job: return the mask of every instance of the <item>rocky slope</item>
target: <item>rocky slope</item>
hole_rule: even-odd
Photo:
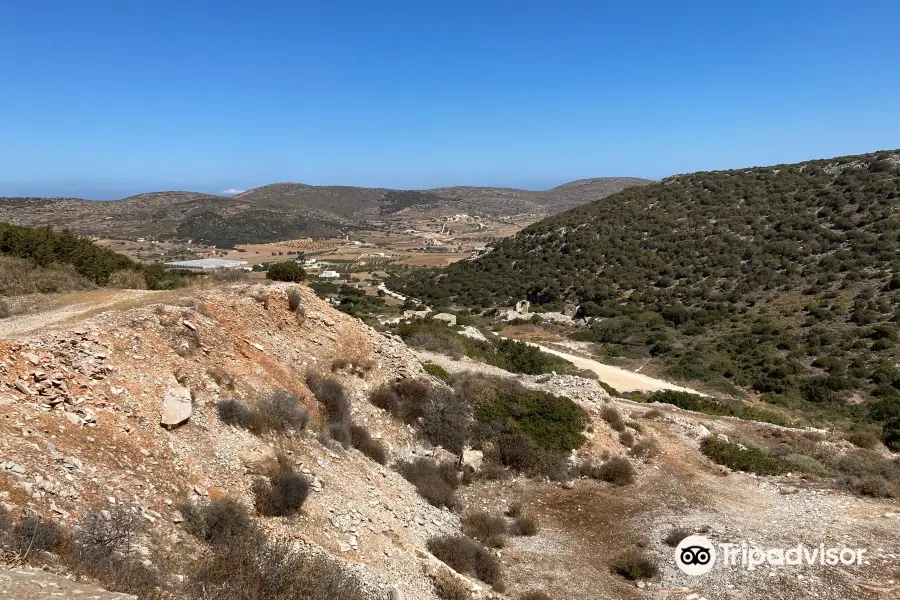
[[[286,283],[140,295],[131,305],[72,321],[48,320],[44,328],[0,339],[0,503],[13,514],[35,511],[70,528],[92,508],[129,507],[149,525],[135,546],[148,565],[184,565],[171,558],[193,556],[201,547],[183,528],[177,503],[230,496],[252,507],[251,482],[279,450],[312,484],[312,492],[298,517],[258,518],[271,535],[289,535],[304,552],[324,552],[343,564],[375,600],[435,600],[431,577],[440,564],[425,548],[428,537],[460,532],[459,514],[430,506],[401,475],[354,450],[327,447],[316,438],[323,425],[319,407],[306,385],[307,368],[331,372],[334,359],[349,359],[362,368],[335,373],[350,394],[352,418],[388,445],[392,460],[434,454],[409,429],[364,399],[382,381],[425,375],[418,358],[397,339],[382,335],[320,301],[309,289],[301,288],[305,320],[289,309]],[[516,500],[542,523],[537,536],[510,538],[500,554],[507,591],[501,595],[472,580],[466,580],[476,597],[517,598],[530,589],[545,589],[555,598],[803,598],[813,591],[822,599],[891,598],[898,592],[900,509],[896,501],[863,499],[792,474],[765,479],[734,472],[727,477],[697,450],[703,435],[801,435],[784,428],[695,414],[664,405],[650,418],[647,406],[609,397],[595,381],[569,376],[518,376],[493,369],[492,375],[517,378],[526,386],[570,396],[591,415],[589,439],[577,459],[624,456],[636,467],[636,482],[625,489],[585,478],[560,484],[517,477],[500,481],[478,481],[459,490],[466,509],[500,512]],[[662,539],[673,526],[709,529],[714,540],[771,544],[838,542],[870,549],[869,563],[838,569],[719,569],[711,577],[692,578],[680,572]],[[220,422],[213,405],[223,398],[252,398],[274,389],[284,389],[301,399],[313,417],[307,431],[288,437],[272,434],[260,437]],[[634,459],[601,415],[607,407],[616,407],[627,421],[640,423],[639,439],[657,439],[661,454],[645,460]],[[611,572],[610,560],[630,547],[640,547],[658,563],[661,574],[637,585]],[[0,598],[37,579],[47,594],[28,588],[36,600],[48,597],[60,580],[19,573],[0,577]],[[479,364],[429,357],[452,371],[480,370]],[[822,443],[846,451],[846,442],[823,438]]]

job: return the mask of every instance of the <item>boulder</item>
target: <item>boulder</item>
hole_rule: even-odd
[[[178,384],[174,377],[172,377],[166,390],[164,398],[160,410],[161,414],[160,421],[162,426],[169,429],[177,427],[187,421],[190,417],[192,413],[192,403],[190,390]]]
[[[479,471],[483,463],[484,456],[482,451],[476,450],[464,450],[462,457],[462,465],[470,467],[475,471]]]
[[[457,316],[447,313],[439,313],[431,317],[435,320],[442,321],[454,327],[457,323]]]
[[[255,451],[253,450],[247,450],[240,453],[240,458],[246,469],[248,474],[266,475],[277,470],[278,464],[278,460],[275,451],[265,446],[262,450]]]
[[[698,424],[695,429],[696,436],[702,440],[710,437],[711,433],[704,425]]]

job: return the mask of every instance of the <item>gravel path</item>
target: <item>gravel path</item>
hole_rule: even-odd
[[[48,302],[59,302],[56,306],[51,305],[48,309],[16,315],[0,320],[0,339],[18,338],[29,333],[41,332],[78,318],[84,318],[112,308],[120,308],[131,303],[139,303],[150,297],[154,298],[167,292],[157,292],[138,290],[101,289],[84,292],[70,293],[60,297],[49,297]]]

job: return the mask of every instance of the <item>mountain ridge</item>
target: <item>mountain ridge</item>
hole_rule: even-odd
[[[96,201],[73,198],[0,198],[0,220],[19,225],[67,227],[77,234],[132,238],[189,239],[223,247],[241,243],[269,242],[300,237],[335,237],[398,216],[413,218],[433,218],[462,213],[498,218],[527,214],[543,215],[620,190],[630,185],[638,185],[650,181],[633,178],[599,178],[579,194],[559,194],[551,190],[535,192],[497,188],[440,188],[433,190],[401,190],[347,186],[315,186],[299,183],[276,183],[258,187],[230,197],[189,191],[166,191],[137,194],[118,200]]]

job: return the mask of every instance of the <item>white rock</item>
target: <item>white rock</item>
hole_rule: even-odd
[[[174,428],[182,424],[188,420],[192,413],[192,403],[190,390],[178,384],[174,377],[171,377],[160,410],[161,413],[160,422],[163,427],[170,428]]]
[[[476,471],[480,470],[483,462],[483,452],[478,450],[464,450],[462,457],[462,465],[471,467],[471,468]]]

